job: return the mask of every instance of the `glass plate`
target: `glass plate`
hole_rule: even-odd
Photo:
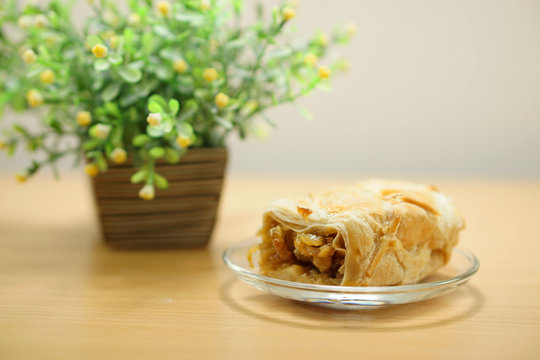
[[[249,249],[260,242],[260,238],[253,238],[227,248],[223,255],[224,262],[235,274],[238,278],[264,292],[295,300],[341,309],[367,309],[390,305],[403,304],[425,300],[440,296],[448,293],[467,282],[479,269],[479,262],[475,255],[467,249],[455,248],[449,263],[419,284],[394,286],[362,287],[336,286],[308,284],[277,279],[265,276],[259,274],[259,255],[258,251],[253,254],[253,263],[255,267],[251,268],[247,259],[247,254]]]

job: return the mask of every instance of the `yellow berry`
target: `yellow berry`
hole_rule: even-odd
[[[256,110],[259,106],[259,104],[257,100],[250,100],[248,101],[247,101],[242,109],[242,112],[248,114]]]
[[[92,116],[90,112],[86,111],[79,111],[76,116],[76,120],[79,125],[83,127],[85,127],[91,124],[92,120]]]
[[[32,26],[34,22],[32,18],[32,17],[25,15],[19,18],[17,23],[20,28],[24,30],[28,30]]]
[[[0,140],[0,150],[2,150],[6,148],[7,148],[7,143],[4,141]]]
[[[219,45],[219,42],[215,39],[210,39],[209,44],[209,49],[213,52],[217,50]]]
[[[46,44],[50,46],[54,45],[58,40],[58,38],[54,35],[48,35],[45,39]]]
[[[84,170],[89,176],[94,177],[98,175],[99,174],[99,170],[96,164],[92,163],[90,163],[85,165]]]
[[[103,12],[103,18],[105,22],[115,27],[117,26],[119,22],[119,18],[114,12],[110,10],[107,10]]]
[[[110,39],[111,37],[116,36],[116,33],[112,30],[107,30],[102,33],[102,38],[106,40]]]
[[[328,43],[328,36],[325,34],[320,34],[318,40],[321,46],[326,47]]]
[[[331,71],[329,67],[325,66],[322,66],[318,68],[319,77],[325,79],[330,77],[331,73]]]
[[[305,56],[304,61],[306,64],[307,65],[313,67],[317,64],[318,58],[317,56],[312,53],[309,53]]]
[[[41,71],[40,78],[41,82],[45,84],[50,84],[54,83],[55,79],[55,74],[51,69],[47,69],[42,72]]]
[[[222,93],[220,93],[216,95],[215,100],[215,104],[216,104],[218,108],[223,108],[227,106],[229,102],[229,98],[226,94]]]
[[[39,106],[43,104],[44,100],[40,92],[34,89],[30,89],[26,94],[26,98],[28,103],[31,107],[35,107]]]
[[[113,36],[109,38],[110,47],[113,49],[116,49],[118,42],[118,36]]]
[[[162,118],[161,114],[157,113],[150,113],[147,118],[147,122],[148,122],[150,126],[156,126],[160,125],[162,121]]]
[[[36,16],[34,20],[34,25],[38,28],[44,28],[48,25],[48,21],[46,16],[42,14],[40,14]]]
[[[127,159],[127,151],[122,148],[115,148],[111,153],[111,157],[112,161],[116,164],[120,164],[124,163]]]
[[[293,19],[296,15],[296,13],[294,9],[290,7],[285,7],[282,11],[282,15],[285,21],[287,21]]]
[[[203,75],[204,79],[208,82],[212,82],[216,80],[218,77],[218,73],[216,69],[212,68],[206,68],[203,73]]]
[[[155,197],[155,193],[154,186],[149,184],[147,184],[142,188],[141,188],[139,192],[139,196],[141,199],[149,201],[154,199]]]
[[[210,9],[210,4],[208,0],[201,0],[200,7],[203,11],[206,11]]]
[[[135,27],[140,25],[141,21],[141,19],[140,15],[136,13],[133,13],[129,15],[128,20],[128,24]]]
[[[37,56],[33,50],[31,49],[27,49],[23,52],[22,57],[22,58],[25,64],[29,64],[33,63],[37,60]]]
[[[185,72],[186,71],[188,66],[185,60],[181,59],[178,59],[173,62],[173,68],[175,72],[180,73],[180,74]]]
[[[95,57],[98,58],[103,58],[107,56],[107,53],[108,51],[106,47],[100,44],[97,44],[93,46],[92,51]]]
[[[358,31],[358,26],[354,23],[351,22],[346,25],[346,31],[349,36],[354,36]]]
[[[28,179],[28,176],[25,174],[16,174],[15,176],[18,182],[23,183]]]
[[[269,137],[270,131],[268,125],[262,124],[256,124],[249,129],[250,134],[259,140],[265,140]]]
[[[191,141],[189,137],[183,135],[179,135],[176,140],[177,143],[180,147],[185,148],[189,147],[191,145]]]
[[[112,128],[108,125],[102,124],[98,124],[93,127],[94,136],[100,139],[105,139],[109,136],[111,129]]]
[[[166,1],[162,1],[158,3],[157,3],[156,7],[158,12],[162,15],[164,16],[168,16],[170,12],[170,3]]]

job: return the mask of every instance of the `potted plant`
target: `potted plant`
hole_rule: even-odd
[[[308,41],[292,40],[290,23],[295,16],[295,8],[283,5],[267,15],[259,5],[255,24],[243,27],[240,20],[244,6],[241,0],[218,1],[192,0],[172,1],[128,0],[130,14],[123,14],[112,0],[88,1],[94,13],[81,27],[72,21],[69,5],[53,0],[44,7],[29,4],[18,14],[13,1],[3,9],[5,21],[16,20],[22,33],[21,41],[8,41],[2,35],[2,45],[21,55],[4,59],[1,105],[34,112],[42,119],[42,131],[30,130],[20,122],[8,130],[0,145],[11,154],[23,143],[37,158],[18,178],[22,183],[46,165],[54,166],[59,159],[71,155],[83,161],[86,172],[91,178],[105,239],[113,245],[201,244],[208,242],[214,222],[226,161],[226,138],[233,133],[246,137],[255,118],[261,118],[275,125],[264,113],[271,107],[295,101],[327,83],[331,73],[344,69],[344,62],[322,63],[331,44],[347,42],[355,30],[354,25],[338,28],[330,39],[320,32]]]

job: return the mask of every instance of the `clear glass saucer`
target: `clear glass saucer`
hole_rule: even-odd
[[[359,287],[337,286],[308,284],[277,279],[265,276],[259,274],[259,255],[258,251],[253,254],[253,269],[247,259],[248,250],[260,242],[260,238],[253,238],[228,247],[223,254],[223,261],[235,274],[238,278],[264,292],[290,299],[341,309],[370,309],[390,305],[403,304],[426,300],[446,294],[456,289],[467,282],[479,270],[479,261],[471,251],[461,248],[456,248],[449,263],[421,283],[410,285],[369,287]]]

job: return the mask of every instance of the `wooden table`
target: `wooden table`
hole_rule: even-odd
[[[263,294],[236,280],[220,260],[225,246],[251,236],[257,229],[264,205],[275,197],[301,194],[334,183],[353,182],[349,179],[308,180],[286,179],[228,178],[221,210],[221,217],[210,248],[194,250],[122,251],[109,249],[100,242],[87,181],[74,175],[56,183],[44,176],[20,186],[5,176],[0,179],[0,359],[76,359],[93,358],[135,359],[140,358],[173,359],[330,359],[419,358],[478,359],[493,358],[540,359],[540,182],[432,181],[453,198],[467,219],[467,230],[463,233],[461,245],[475,251],[481,262],[480,271],[468,284],[447,296],[423,302],[369,311],[337,311],[303,304]]]

